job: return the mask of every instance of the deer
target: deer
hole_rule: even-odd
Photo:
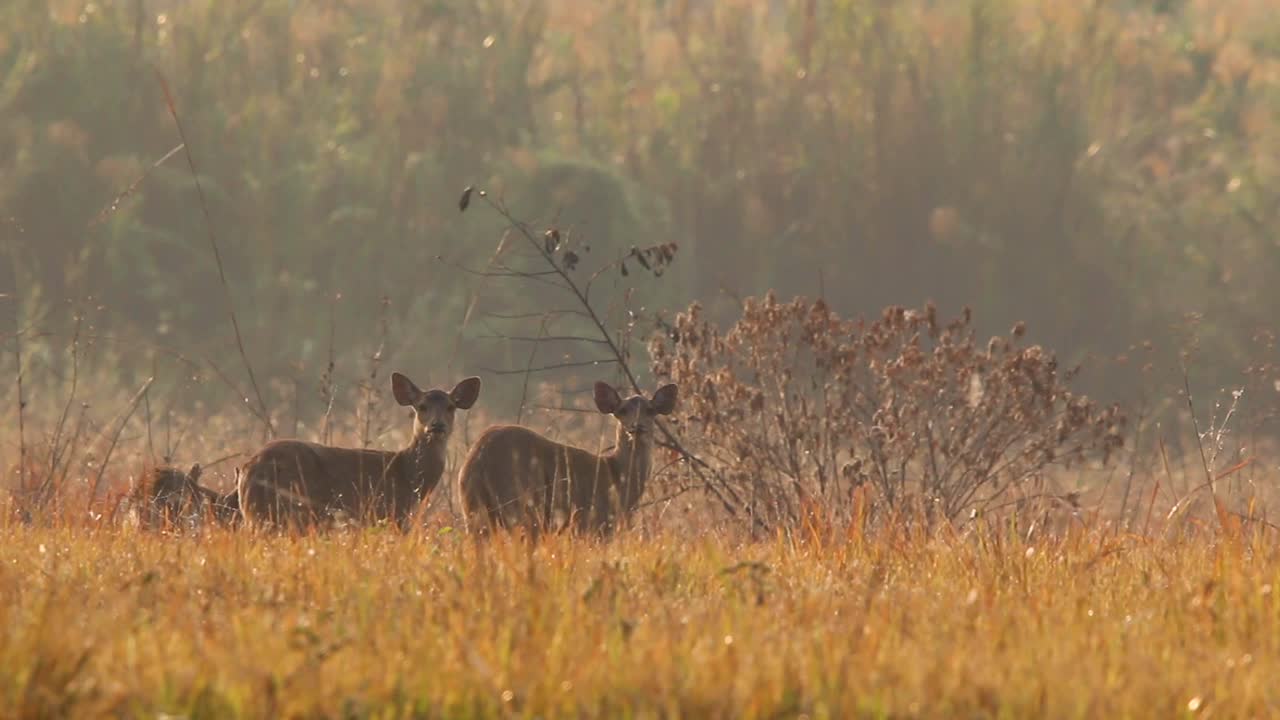
[[[412,437],[407,447],[397,451],[336,447],[295,439],[278,439],[265,444],[236,473],[241,512],[248,524],[257,527],[313,527],[337,515],[377,522],[389,521],[404,531],[421,501],[433,492],[445,471],[447,444],[454,430],[456,410],[469,410],[479,398],[481,378],[468,376],[448,391],[437,388],[423,391],[401,372],[391,373],[391,391],[398,405],[412,408],[414,420]]]
[[[201,465],[197,463],[185,472],[176,467],[166,466],[151,468],[129,493],[128,523],[149,530],[185,526],[192,530],[207,518],[219,525],[229,527],[238,524],[240,517],[237,491],[221,494],[199,482],[202,471]]]
[[[617,419],[616,443],[602,454],[554,441],[521,425],[495,425],[484,430],[466,457],[458,475],[458,488],[467,529],[481,539],[496,529],[522,528],[532,539],[544,531],[573,530],[581,534],[612,535],[619,515],[629,516],[638,503],[651,473],[653,433],[657,416],[673,413],[679,389],[673,384],[662,385],[649,399],[638,393],[625,399],[607,382],[594,383],[594,403],[599,412]]]

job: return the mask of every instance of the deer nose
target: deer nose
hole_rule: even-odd
[[[434,434],[442,434],[446,432],[447,428],[446,424],[442,422],[434,422],[429,425],[429,431]]]

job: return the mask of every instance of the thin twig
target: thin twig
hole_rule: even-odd
[[[26,401],[24,393],[24,372],[22,350],[22,331],[20,327],[14,335],[14,351],[17,368],[17,405],[19,440],[19,488],[26,490],[27,486],[26,481],[26,464],[27,447],[25,441],[25,413]]]
[[[580,342],[604,345],[604,341],[597,338],[569,335],[549,336],[512,336],[497,334],[477,335],[478,339],[539,343],[546,342]]]
[[[543,372],[574,367],[593,366],[618,363],[616,358],[602,358],[593,360],[566,362],[532,368],[518,369],[497,369],[484,367],[480,368],[485,372],[497,375],[515,375],[533,372]]]
[[[49,454],[49,464],[48,475],[42,484],[41,491],[42,496],[52,490],[52,484],[58,472],[58,466],[64,455],[64,450],[68,447],[62,443],[62,439],[70,409],[74,403],[78,389],[79,380],[80,340],[83,316],[78,312],[75,317],[74,328],[71,339],[72,364],[70,386],[67,398],[54,429]]]
[[[172,438],[172,418],[173,412],[171,406],[165,413],[164,419],[165,443],[165,451],[163,458],[165,463],[171,462],[173,457],[176,456],[176,448]]]
[[[534,341],[530,349],[523,378],[521,399],[517,414],[516,424],[521,424],[525,410],[528,397],[528,389],[533,370],[533,362],[547,326],[548,316],[544,316],[540,322],[539,331],[539,336],[533,339]]]
[[[515,218],[506,207],[486,194],[482,194],[481,198],[507,221],[509,225],[522,235],[529,244],[543,259],[556,275],[560,277],[566,288],[575,298],[606,344],[610,352],[618,361],[630,385],[638,392],[640,388],[638,382],[629,367],[619,360],[625,356],[614,342],[608,329],[583,292],[568,273],[533,235],[526,223]]]
[[[73,448],[78,447],[79,441],[84,430],[88,406],[82,405],[71,437],[66,446],[69,450],[66,454],[66,460],[63,464],[60,476],[48,486],[48,494],[41,500],[46,503],[50,498],[57,497],[57,489],[67,487],[67,480],[71,467],[71,460],[73,456]]]
[[[571,309],[555,309],[542,312],[516,313],[508,314],[494,312],[485,312],[483,316],[497,319],[508,320],[516,320],[538,318],[545,316],[574,315],[585,318],[589,316],[579,310]]]
[[[100,484],[123,429],[135,411],[141,399],[154,381],[154,377],[149,377],[131,399],[128,409],[116,428],[111,441],[98,468],[88,496],[88,501],[91,507],[93,502],[97,495]]]
[[[241,452],[234,452],[219,457],[209,462],[202,462],[201,466],[203,470],[207,470],[220,464],[228,460],[245,455],[247,453]]]
[[[1191,393],[1188,374],[1184,366],[1183,371],[1184,391],[1197,443],[1197,447],[1207,481],[1207,486],[1216,499],[1216,482],[1212,475],[1209,462],[1204,449]]]
[[[321,442],[327,445],[332,443],[332,412],[336,390],[334,379],[334,374],[336,366],[335,353],[336,302],[342,298],[340,293],[334,295],[330,300],[329,311],[328,362],[325,370],[322,374],[320,390],[321,398],[326,405],[323,417],[321,435]]]
[[[146,434],[149,460],[154,461],[155,456],[152,427],[152,413],[149,394],[149,390],[144,396],[144,409],[146,424]],[[151,374],[153,378],[158,374],[154,354],[152,354],[152,372]]]
[[[565,288],[574,298],[599,335],[632,389],[637,392],[641,391],[638,381],[625,359],[627,354],[617,345],[603,320],[592,305],[586,292],[581,288],[562,264],[557,262],[550,251],[535,237],[528,224],[514,217],[504,203],[481,191],[478,196],[492,209],[505,219],[508,225],[522,236],[533,250],[562,280]],[[730,516],[737,517],[741,503],[732,488],[724,487],[729,496],[707,478],[703,471],[711,471],[710,466],[684,447],[664,422],[654,423],[670,446],[689,462],[690,467]],[[500,248],[506,243],[507,233],[505,233]]]
[[[699,489],[695,487],[682,487],[677,490],[664,496],[640,503],[636,507],[637,510],[652,506],[669,502],[679,497]]]
[[[1126,477],[1120,512],[1119,523],[1117,523],[1117,533],[1120,526],[1124,526],[1126,532],[1130,531],[1133,523],[1127,520],[1128,505],[1134,478],[1136,474],[1136,460],[1142,437],[1142,433],[1145,425],[1146,407],[1144,402],[1137,419],[1136,429],[1130,461],[1130,467]]]
[[[494,278],[517,278],[538,281],[559,288],[559,284],[546,280],[545,277],[557,275],[552,271],[524,271],[498,265],[504,269],[499,271],[487,270],[477,270],[458,263],[450,263],[453,267],[463,272],[477,277]]]
[[[141,174],[138,178],[119,194],[90,221],[88,227],[93,228],[105,221],[108,217],[118,210],[120,204],[134,194],[139,186],[144,182],[151,173],[184,148],[185,144],[180,143],[155,162]]]
[[[121,337],[108,334],[86,333],[81,336],[87,341],[124,345],[133,348],[139,348],[164,354],[194,370],[206,367],[232,392],[238,397],[244,397],[244,392],[227,374],[220,366],[207,356],[202,355],[192,359],[176,348],[144,339]],[[45,331],[37,335],[42,338],[52,338],[61,337],[60,333]],[[257,416],[256,410],[250,406],[250,411]]]
[[[557,412],[576,413],[593,416],[599,414],[599,411],[593,407],[589,408],[562,406],[545,405],[536,403],[528,403],[527,408],[534,410],[540,410],[552,412]]]
[[[462,319],[455,334],[453,346],[447,367],[448,371],[452,371],[461,347],[463,335],[469,326],[472,315],[480,301],[480,295],[484,284],[483,279],[480,284],[472,293]],[[489,266],[493,266],[505,251],[510,235],[510,230],[502,234],[494,251],[489,260]]]
[[[275,431],[270,419],[270,414],[247,354],[234,307],[233,297],[227,279],[211,216],[195,162],[169,86],[163,74],[156,67],[155,71],[169,111],[174,121],[192,176],[205,221],[208,239],[216,265],[237,347],[259,406],[258,418],[263,424],[268,437],[274,437]]]
[[[389,297],[383,296],[380,308],[379,331],[379,343],[377,348],[370,359],[370,368],[367,385],[364,389],[364,396],[362,442],[362,447],[368,448],[373,443],[371,438],[373,409],[380,395],[377,389],[377,378],[384,355],[389,334],[389,322],[388,318],[390,303]]]

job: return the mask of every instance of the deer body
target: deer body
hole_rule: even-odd
[[[403,528],[421,500],[434,491],[445,469],[447,444],[452,433],[454,410],[470,408],[479,395],[480,379],[468,377],[448,392],[440,390],[421,391],[402,374],[392,374],[393,394],[400,405],[413,407],[415,415],[414,434],[409,446],[399,451],[333,447],[294,439],[276,440],[265,445],[239,470],[238,488],[241,511],[248,523],[302,526],[313,524],[337,512],[358,520],[377,521],[390,520]]]
[[[224,495],[200,484],[201,467],[197,463],[187,473],[172,467],[156,468],[149,472],[131,493],[128,519],[131,524],[151,530],[173,527],[197,528],[206,517],[223,526],[236,525],[240,519],[237,492]]]
[[[495,528],[522,527],[532,535],[571,526],[578,531],[606,534],[614,530],[618,514],[626,515],[635,509],[651,471],[652,429],[655,415],[669,413],[673,408],[677,394],[674,384],[663,387],[649,400],[637,395],[624,401],[612,386],[597,382],[595,390],[596,407],[603,413],[614,415],[619,421],[616,444],[610,452],[598,453],[556,442],[530,429],[510,424],[487,428],[470,451],[459,474],[459,492],[468,527],[483,535]]]
[[[201,485],[197,485],[195,490],[203,496],[203,504],[211,511],[213,519],[219,524],[228,527],[238,526],[242,519],[239,506],[238,489],[232,489],[228,494],[222,494]]]

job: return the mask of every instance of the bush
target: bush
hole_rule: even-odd
[[[821,300],[796,299],[781,303],[771,294],[744,302],[741,318],[725,333],[703,318],[700,305],[693,304],[651,342],[652,370],[658,378],[682,384],[682,438],[717,474],[718,479],[768,525],[795,522],[808,504],[818,502],[834,513],[848,513],[855,488],[868,484],[884,507],[895,508],[922,501],[929,517],[953,519],[969,510],[980,510],[1055,465],[1068,465],[1097,455],[1105,462],[1121,444],[1125,418],[1116,406],[1104,408],[1067,388],[1074,372],[1061,372],[1053,354],[1036,345],[1023,346],[1024,325],[983,345],[977,341],[969,310],[949,322],[940,322],[933,304],[919,310],[891,306],[874,322],[843,320]]]

